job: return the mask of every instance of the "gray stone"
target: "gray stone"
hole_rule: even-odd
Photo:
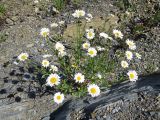
[[[29,44],[25,47],[30,48],[34,46],[34,44],[32,43],[30,44]]]
[[[7,17],[6,22],[7,24],[12,25],[15,23],[10,19],[8,18]]]
[[[18,19],[18,16],[14,16],[10,19],[14,21],[14,22],[18,21],[19,17]]]

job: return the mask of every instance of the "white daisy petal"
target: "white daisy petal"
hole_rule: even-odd
[[[44,37],[45,37],[49,36],[50,30],[47,28],[42,28],[40,32],[40,35]]]
[[[121,65],[123,68],[127,68],[129,66],[127,62],[128,61],[121,61]]]
[[[132,60],[133,56],[133,53],[130,51],[126,51],[125,54],[128,60]]]
[[[135,45],[134,41],[128,39],[127,38],[126,43],[129,47],[129,49],[134,50],[136,49],[136,45]]]
[[[135,53],[136,57],[139,59],[141,59],[141,55],[139,53]]]
[[[115,29],[114,28],[113,33],[115,37],[115,38],[119,38],[122,39],[123,37],[123,35],[121,31]]]
[[[109,38],[108,34],[107,34],[103,32],[99,34],[101,38],[102,37],[106,39]]]
[[[55,49],[59,51],[60,52],[65,50],[65,48],[63,44],[59,42],[58,41],[55,45]]]
[[[76,18],[84,17],[85,15],[85,11],[81,10],[77,10],[71,15]]]
[[[53,28],[59,27],[58,26],[58,24],[57,23],[53,23],[49,25]]]
[[[54,65],[51,65],[51,66],[50,70],[54,72],[57,72],[58,71],[58,67]]]

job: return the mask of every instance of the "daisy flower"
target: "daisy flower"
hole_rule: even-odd
[[[42,28],[40,32],[40,35],[44,37],[50,36],[49,35],[50,30],[47,28]]]
[[[98,54],[97,53],[96,49],[91,47],[91,48],[88,49],[88,55],[92,57],[94,57]]]
[[[121,61],[121,65],[123,68],[127,68],[129,66],[127,62],[128,61]]]
[[[49,65],[49,61],[45,59],[45,60],[42,61],[42,66],[44,67],[48,67]]]
[[[88,86],[88,90],[89,94],[93,97],[95,97],[99,95],[100,95],[100,89],[97,85],[93,84],[92,84]]]
[[[88,49],[90,47],[90,43],[88,42],[84,43],[83,43],[82,47],[84,48],[82,49]]]
[[[64,94],[63,94],[59,92],[58,92],[54,94],[54,102],[56,102],[58,104],[62,103],[64,100]]]
[[[80,73],[76,73],[74,77],[75,81],[79,83],[83,83],[85,79],[84,77],[85,76]]]
[[[106,39],[109,38],[108,34],[107,34],[103,32],[102,31],[99,35],[101,36],[99,37],[102,37]]]
[[[58,26],[58,24],[57,23],[53,23],[49,25],[53,28],[59,27]]]
[[[38,0],[34,0],[34,3],[39,3],[39,1]]]
[[[133,53],[130,51],[126,51],[125,56],[126,54],[127,59],[130,60],[133,58]]]
[[[104,47],[98,46],[96,47],[98,51],[104,51],[106,49]]]
[[[138,76],[135,70],[130,70],[130,72],[129,70],[127,74],[129,77],[130,81],[134,81],[138,80]]]
[[[54,73],[56,74],[50,74],[47,79],[46,82],[47,82],[46,85],[48,85],[52,87],[53,86],[61,84],[60,83],[60,76],[59,78],[58,74]]]
[[[92,21],[90,20],[94,18],[93,17],[91,14],[87,14],[86,21],[87,19],[87,23],[88,22]]]
[[[88,13],[90,14],[87,14],[87,18],[88,17],[92,19],[93,18],[92,14]]]
[[[60,51],[64,51],[65,49],[64,45],[62,43],[58,42],[55,44],[55,49],[59,51],[60,53]]]
[[[18,56],[18,60],[23,61],[27,60],[29,56],[27,53],[22,53]]]
[[[64,51],[59,51],[58,55],[59,57],[63,57],[67,55],[68,54]]]
[[[134,41],[128,39],[127,38],[126,43],[129,47],[129,49],[134,50],[136,49],[136,45],[135,45]]]
[[[51,65],[50,69],[51,68],[50,70],[54,72],[57,72],[58,71],[58,67],[54,65]]]
[[[75,11],[72,15],[73,17],[78,18],[85,16],[85,11],[81,10],[75,10]]]
[[[87,29],[86,31],[86,35],[87,39],[91,40],[92,39],[95,37],[94,29]]]
[[[85,19],[88,21],[86,22],[90,22],[92,20],[90,18],[86,17]]]
[[[115,38],[119,38],[122,39],[123,37],[123,35],[121,31],[115,29],[114,28],[113,33],[115,37]]]
[[[139,59],[141,59],[141,55],[139,53],[135,53],[136,57]]]
[[[102,75],[99,73],[98,72],[96,76],[100,79],[102,79]]]

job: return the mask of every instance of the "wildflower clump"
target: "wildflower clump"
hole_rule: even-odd
[[[112,83],[107,81],[106,76],[111,73],[113,73],[116,66],[115,60],[110,58],[109,54],[109,50],[111,47],[113,41],[117,41],[122,40],[124,36],[120,30],[114,29],[108,32],[104,31],[98,31],[92,27],[82,28],[80,20],[84,19],[86,23],[85,24],[93,18],[92,14],[86,12],[82,10],[76,10],[72,15],[75,19],[77,29],[76,30],[77,34],[74,37],[74,44],[67,44],[63,39],[61,32],[59,32],[55,35],[51,35],[50,28],[43,28],[40,30],[40,34],[47,45],[47,47],[42,49],[47,49],[47,54],[43,55],[43,59],[41,60],[40,67],[35,67],[37,73],[41,73],[40,78],[37,78],[41,86],[45,86],[47,90],[52,90],[48,92],[54,93],[54,102],[58,104],[63,102],[66,94],[71,94],[71,95],[80,97],[88,94],[93,97],[99,96],[101,92],[101,87],[109,87]],[[134,53],[139,60],[141,55],[132,51],[136,49],[136,44],[131,40],[127,39],[126,42],[130,49],[125,52],[125,58],[128,60],[121,60],[121,67],[128,70],[130,63],[133,59]],[[129,70],[127,74],[130,81],[136,81],[138,78],[137,72],[133,70]],[[62,27],[65,23],[65,21],[60,21],[59,24],[53,22],[50,26],[51,28],[58,29],[57,27]],[[19,61],[24,61],[28,59],[28,53],[23,53],[18,56]]]

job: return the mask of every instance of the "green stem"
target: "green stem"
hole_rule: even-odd
[[[77,30],[76,43],[77,41],[76,46],[76,54],[77,58],[76,56],[77,65],[79,66],[81,55],[81,37],[80,24],[77,19],[77,23],[76,26]]]

